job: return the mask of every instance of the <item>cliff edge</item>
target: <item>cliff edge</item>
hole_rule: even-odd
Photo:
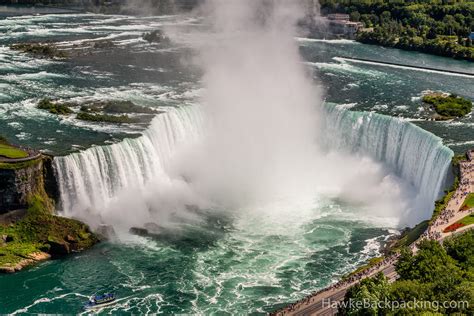
[[[89,248],[98,242],[97,238],[83,222],[54,215],[55,201],[58,197],[57,185],[51,165],[52,158],[35,151],[27,150],[7,144],[3,141],[3,152],[0,147],[0,272],[10,273],[18,271],[37,262],[83,250]],[[12,153],[12,148],[19,151]],[[4,149],[9,146],[8,152]],[[10,156],[21,156],[16,158]]]

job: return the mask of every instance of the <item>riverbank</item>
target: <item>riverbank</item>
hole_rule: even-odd
[[[359,272],[328,287],[306,297],[297,302],[284,307],[270,314],[273,315],[334,315],[338,312],[333,303],[342,301],[350,288],[358,283],[362,280],[376,275],[381,272],[385,275],[389,282],[394,282],[398,277],[395,266],[400,255],[399,250],[393,254],[386,257],[377,263],[369,266],[364,270]],[[469,209],[463,208],[465,199],[469,194],[474,192],[474,161],[473,157],[474,149],[466,154],[466,159],[458,163],[459,169],[460,184],[455,190],[454,194],[450,194],[450,199],[440,213],[436,215],[427,228],[420,237],[409,246],[412,252],[416,254],[418,250],[418,245],[425,240],[435,240],[441,243],[447,238],[460,233],[474,228],[474,224],[467,225],[458,230],[450,231],[446,231],[446,228],[469,214],[473,213],[474,209]],[[326,303],[331,301],[331,305]]]
[[[455,3],[437,3],[433,2],[415,3],[407,1],[393,2],[377,2],[371,3],[355,2],[348,6],[346,2],[341,0],[320,0],[321,10],[322,15],[332,14],[336,16],[336,20],[352,22],[352,31],[357,33],[356,37],[359,42],[384,46],[448,57],[459,59],[474,60],[474,48],[471,36],[471,20],[474,14],[472,3],[468,0],[462,0]]]
[[[92,233],[86,225],[76,220],[62,217],[55,215],[55,199],[58,195],[56,184],[52,173],[51,158],[31,149],[16,147],[3,140],[0,158],[0,273],[13,273],[45,260],[84,250],[98,242],[98,238]]]
[[[47,6],[43,5],[17,5],[12,4],[8,5],[0,5],[0,17],[27,15],[50,14],[60,14],[83,13],[87,11],[83,8],[75,7]]]

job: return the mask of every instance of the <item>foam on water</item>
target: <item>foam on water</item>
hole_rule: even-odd
[[[441,70],[434,70],[419,68],[407,67],[409,66],[395,65],[387,64],[379,62],[371,61],[366,61],[348,58],[342,57],[334,57],[333,59],[340,62],[344,63],[347,62],[363,64],[379,66],[386,67],[401,69],[415,71],[431,73],[440,74],[450,76],[454,76],[468,78],[473,78],[474,74],[470,75],[457,73],[446,72]]]

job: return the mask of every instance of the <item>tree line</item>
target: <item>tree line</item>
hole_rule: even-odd
[[[415,50],[438,55],[470,60],[474,60],[474,45],[469,35],[474,29],[474,1],[460,0],[456,1],[438,0],[395,0],[391,1],[375,0],[320,0],[322,13],[344,13],[349,14],[352,21],[362,22],[367,29],[358,33],[357,40],[364,43],[375,44],[409,50]]]
[[[425,240],[420,244],[418,252],[414,255],[407,248],[402,251],[396,266],[396,270],[400,277],[396,282],[390,284],[385,276],[380,273],[374,277],[365,279],[348,290],[344,299],[345,303],[339,311],[341,315],[439,315],[453,314],[462,315],[474,315],[474,230],[444,241],[443,246],[434,240]],[[364,307],[361,302],[358,308],[356,301],[367,302]],[[389,304],[376,304],[379,302],[392,302]],[[407,302],[419,302],[411,305]],[[353,303],[349,304],[352,299]]]

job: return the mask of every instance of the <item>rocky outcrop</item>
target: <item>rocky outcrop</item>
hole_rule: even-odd
[[[12,168],[10,169],[0,169],[0,214],[2,214],[17,209],[27,208],[27,199],[29,195],[33,194],[42,188],[43,184],[43,160],[39,159],[30,162],[26,167],[17,169]]]
[[[36,159],[24,162],[18,163],[19,167],[15,167],[13,162],[9,168],[0,168],[0,214],[4,214],[13,210],[24,209],[28,208],[28,198],[36,193],[45,191],[46,194],[56,202],[59,197],[59,191],[58,186],[52,165],[52,157],[43,155]]]
[[[40,252],[35,252],[30,254],[25,258],[22,259],[18,262],[13,264],[6,264],[2,266],[0,266],[0,273],[13,273],[21,270],[26,267],[37,263],[43,261],[50,259],[51,257],[52,256],[47,253],[43,252],[39,251]]]
[[[40,155],[27,161],[0,163],[0,272],[12,273],[43,260],[63,256],[75,252],[81,251],[91,247],[98,242],[97,238],[90,230],[88,226],[77,220],[54,215],[54,202],[59,196],[58,188],[52,165],[52,157]]]

